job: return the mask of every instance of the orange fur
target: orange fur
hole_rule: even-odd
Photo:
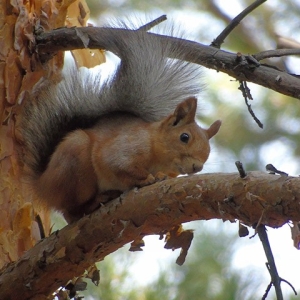
[[[200,171],[208,157],[210,152],[209,139],[218,132],[221,122],[217,121],[207,129],[200,128],[195,121],[197,102],[195,98],[188,98],[177,106],[173,114],[158,122],[149,123],[137,117],[127,114],[114,114],[103,116],[95,126],[89,129],[73,131],[65,137],[53,153],[46,169],[37,180],[37,192],[41,198],[46,199],[49,204],[64,213],[67,221],[71,222],[92,211],[98,206],[100,201],[105,201],[117,195],[116,191],[122,192],[132,188],[145,186],[168,177],[175,177],[180,174],[190,174]],[[189,135],[188,141],[181,141],[181,134]]]

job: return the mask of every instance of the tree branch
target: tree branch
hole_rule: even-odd
[[[263,296],[262,300],[266,299],[269,292],[272,286],[273,285],[275,289],[277,300],[283,300],[283,296],[281,286],[281,282],[287,283],[292,289],[296,296],[298,294],[297,293],[295,289],[291,283],[284,279],[279,276],[271,248],[266,230],[265,225],[258,224],[257,228],[256,226],[256,231],[258,234],[264,249],[266,255],[267,261],[266,265],[271,277],[271,281],[267,288],[265,293]]]
[[[150,22],[144,25],[137,29],[139,30],[148,31],[152,28],[163,22],[167,20],[167,19],[166,15],[163,15]]]
[[[258,61],[268,58],[277,57],[287,56],[294,55],[300,55],[300,49],[280,49],[276,50],[273,50],[263,51],[253,55],[254,58]]]
[[[61,286],[65,285],[68,280],[83,273],[88,267],[124,245],[144,235],[158,234],[180,223],[196,220],[205,220],[217,218],[225,220],[240,220],[244,224],[251,225],[259,223],[274,227],[279,227],[291,220],[300,222],[300,178],[267,174],[259,172],[249,172],[245,178],[240,178],[239,173],[224,174],[226,173],[207,174],[178,178],[164,181],[139,189],[132,190],[102,207],[91,215],[87,216],[55,233],[40,242],[33,248],[26,252],[20,260],[11,264],[0,272],[0,299],[17,299],[20,294],[24,300],[39,295],[48,295]]]
[[[280,287],[281,280],[278,274],[278,273],[273,255],[270,245],[265,226],[263,225],[258,225],[256,229],[257,232],[261,241],[267,258],[268,264],[267,262],[267,267],[271,277],[271,281],[275,288],[277,299],[278,300],[283,300],[283,296],[281,286]],[[270,290],[268,286],[267,291]]]
[[[263,124],[261,122],[257,117],[252,109],[251,105],[249,104],[248,99],[253,100],[252,96],[251,95],[250,90],[247,85],[247,82],[243,81],[240,81],[240,85],[239,88],[242,92],[245,102],[246,105],[250,114],[254,120],[260,128],[263,128]]]
[[[145,32],[149,39],[159,39],[163,42],[173,43],[174,47],[182,49],[182,54],[176,58],[182,59],[188,61],[225,73],[239,81],[246,81],[255,83],[271,89],[280,93],[300,99],[300,79],[287,73],[267,65],[254,64],[252,59],[246,59],[241,63],[236,54],[217,49],[213,47],[182,39]],[[118,35],[127,35],[129,40],[136,32],[133,30],[110,28],[84,27],[78,28],[61,28],[45,33],[36,36],[36,47],[32,50],[37,52],[42,61],[47,61],[59,51],[88,48],[95,49],[105,49],[111,51],[117,55],[120,56],[115,45],[117,45]],[[110,35],[113,30],[115,35]]]
[[[233,19],[232,19],[230,23],[219,35],[211,44],[211,46],[218,48],[220,48],[221,44],[223,43],[225,39],[239,24],[242,20],[244,18],[255,9],[263,3],[267,1],[268,0],[257,0],[254,2],[245,9]]]

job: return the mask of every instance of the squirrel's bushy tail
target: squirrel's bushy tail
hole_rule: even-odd
[[[177,49],[167,42],[152,38],[144,31],[137,31],[122,35],[111,29],[111,37],[112,49],[120,56],[121,61],[115,73],[100,86],[99,81],[99,76],[87,75],[81,76],[81,72],[72,70],[66,73],[62,81],[56,85],[50,85],[39,93],[36,100],[25,105],[22,127],[22,133],[27,153],[25,159],[30,168],[37,174],[42,173],[45,169],[51,155],[62,138],[69,132],[78,128],[86,128],[91,126],[104,114],[116,111],[132,113],[150,122],[159,120],[171,113],[179,102],[190,96],[198,94],[201,88],[200,79],[200,67],[180,60],[169,59],[167,55],[171,53],[180,53],[183,49]],[[171,33],[165,32],[165,36]]]
[[[175,53],[177,57],[184,50],[175,48],[171,43],[157,39],[150,38],[146,32],[140,31],[136,31],[131,34],[118,41],[117,50],[121,58],[121,62],[114,77],[105,84],[104,89],[106,97],[105,102],[113,101],[113,107],[117,108],[121,111],[128,111],[137,115],[149,121],[156,121],[170,114],[174,109],[178,103],[190,96],[197,95],[201,88],[200,73],[201,67],[187,62],[168,58],[169,53]],[[169,28],[169,32],[163,32],[164,35],[172,35],[172,28]]]

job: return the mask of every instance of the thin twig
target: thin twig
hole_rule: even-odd
[[[273,255],[268,238],[266,231],[266,229],[264,225],[258,225],[256,229],[263,246],[267,259],[268,263],[267,266],[271,277],[271,281],[275,288],[276,296],[277,296],[277,300],[283,300],[283,296],[280,284],[281,283],[281,279],[278,274],[275,262]]]
[[[248,103],[248,99],[254,100],[253,99],[251,95],[250,90],[247,85],[247,82],[243,81],[240,81],[240,85],[239,88],[242,92],[245,102],[245,103],[247,107],[249,112],[253,118],[260,128],[263,128],[263,124],[261,122],[256,116],[252,109],[250,104]]]
[[[163,22],[168,19],[166,15],[163,15],[154,20],[138,28],[140,29],[137,30],[145,31],[149,31],[150,29]]]
[[[215,47],[220,49],[221,44],[223,43],[225,39],[242,20],[244,18],[251,12],[263,3],[267,1],[268,0],[257,0],[249,6],[233,19],[230,23],[220,34],[211,44],[211,46]]]
[[[255,233],[249,238],[251,239],[255,237],[257,233],[257,229],[259,225],[260,226],[265,212],[265,208],[264,208],[258,221],[257,224],[255,224],[254,228],[255,226]]]
[[[262,300],[265,300],[266,299],[271,288],[273,284],[274,283],[270,282],[262,298]]]
[[[267,58],[275,57],[279,57],[291,55],[300,55],[300,49],[279,49],[277,50],[269,50],[260,52],[254,55],[251,55],[258,61],[260,61]]]
[[[288,284],[292,289],[295,295],[297,295],[297,293],[294,287],[291,283],[286,280],[282,278],[280,278],[281,280],[282,281]]]

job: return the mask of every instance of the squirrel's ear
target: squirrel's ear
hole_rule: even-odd
[[[168,119],[168,124],[174,126],[179,125],[183,125],[188,124],[194,122],[197,106],[197,99],[194,97],[190,97],[178,104],[174,112]]]
[[[207,130],[206,128],[207,135],[209,139],[213,137],[219,130],[222,123],[221,120],[219,120],[215,121]]]

